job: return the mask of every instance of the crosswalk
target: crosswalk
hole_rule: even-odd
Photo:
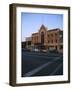
[[[29,77],[37,73],[41,70],[47,66],[48,66],[52,64],[58,60],[60,58],[58,57],[56,58],[55,59],[55,60],[48,62],[32,70],[24,74],[23,77]],[[55,69],[55,71],[50,74],[53,74],[60,68],[61,64]]]

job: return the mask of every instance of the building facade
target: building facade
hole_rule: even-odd
[[[35,48],[42,50],[44,49],[47,50],[51,51],[55,50],[59,52],[63,52],[63,31],[58,28],[49,30],[43,25],[42,25],[38,31],[39,32],[33,33],[32,33],[31,37],[26,38],[26,42],[25,40],[26,46],[25,44],[26,48],[32,48],[30,49]]]

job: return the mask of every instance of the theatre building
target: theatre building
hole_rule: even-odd
[[[22,48],[24,46],[26,48],[35,49],[36,48],[40,50],[46,49],[44,50],[50,51],[55,50],[59,52],[63,52],[63,31],[58,28],[54,29],[48,30],[48,28],[46,28],[43,24],[38,31],[39,32],[33,33],[32,33],[31,37],[27,37],[25,42],[22,42]],[[23,44],[24,44],[24,45],[23,46]]]

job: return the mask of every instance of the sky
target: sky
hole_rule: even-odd
[[[47,27],[48,30],[58,28],[60,28],[62,31],[63,27],[63,14],[48,14],[34,13],[26,13],[22,12],[21,15],[21,29],[22,41],[25,41],[26,36],[27,37],[31,37],[32,33],[34,33],[38,32],[38,31],[40,28],[42,24],[46,26],[44,27]]]

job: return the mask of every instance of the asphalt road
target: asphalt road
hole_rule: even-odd
[[[23,49],[22,54],[22,72],[21,76],[24,77],[39,76],[50,76],[59,75],[63,75],[63,58],[61,54],[47,53],[42,53],[34,52],[24,51]]]

